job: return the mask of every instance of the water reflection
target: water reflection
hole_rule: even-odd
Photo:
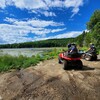
[[[22,48],[20,49],[0,49],[0,56],[3,55],[7,55],[8,54],[13,56],[17,56],[21,55],[25,56],[30,57],[39,53],[45,52],[51,50],[53,48]]]

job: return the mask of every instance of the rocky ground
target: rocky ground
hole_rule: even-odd
[[[56,59],[45,61],[40,63],[36,66],[34,67],[32,66],[26,69],[16,70],[18,71],[13,71],[5,73],[1,73],[0,76],[0,100],[100,100],[100,55],[98,61],[88,61],[82,60],[84,66],[83,70],[66,70],[68,71],[63,70],[63,64],[58,64],[58,60]]]

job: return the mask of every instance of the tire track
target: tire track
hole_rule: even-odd
[[[57,59],[52,59],[54,60],[49,60],[42,62],[35,67],[33,71],[33,67],[32,67],[25,69],[21,69],[21,70],[8,73],[0,75],[1,76],[0,79],[1,80],[0,85],[0,96],[5,100],[100,100],[100,61],[90,62],[83,60],[82,59],[84,66],[84,70],[69,70],[67,71],[63,70],[63,65],[58,63]]]

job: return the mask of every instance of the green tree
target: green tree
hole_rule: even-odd
[[[99,49],[100,47],[100,22],[98,22],[94,27],[94,29],[92,33],[93,35],[93,41]]]
[[[90,34],[91,39],[90,40],[88,39],[89,35],[88,33],[87,38],[88,42],[91,40],[97,47],[98,48],[100,49],[100,10],[96,10],[92,16],[91,16],[90,20],[87,24],[87,27],[90,31],[91,36]]]
[[[85,37],[85,45],[88,46],[89,46],[89,45],[92,41],[92,34],[91,33],[87,33]]]
[[[94,26],[99,22],[100,22],[100,10],[96,10],[91,17],[89,22],[87,24],[87,29],[90,30],[94,30]]]

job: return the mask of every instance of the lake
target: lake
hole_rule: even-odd
[[[45,52],[49,50],[52,50],[54,48],[21,48],[17,49],[0,49],[0,56],[3,55],[9,54],[9,55],[13,56],[17,56],[21,55],[25,56],[30,57],[33,55],[37,55],[36,54]]]

